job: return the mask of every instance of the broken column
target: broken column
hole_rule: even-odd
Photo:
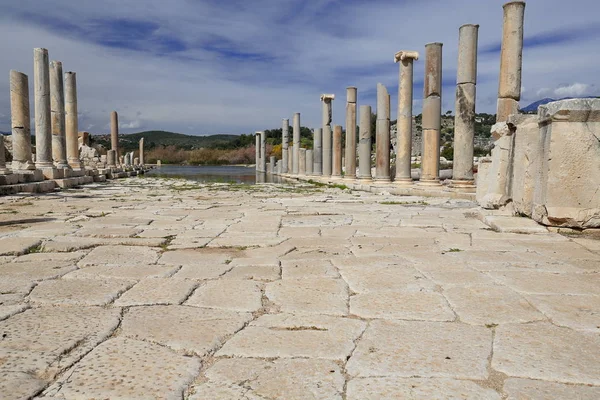
[[[118,136],[119,134],[118,115],[116,111],[112,111],[111,114],[111,149],[116,151],[117,158],[116,162],[118,160],[119,150],[118,148],[119,140]]]
[[[293,117],[293,152],[292,173],[297,175],[299,172],[299,158],[300,150],[301,130],[300,117],[300,113],[295,113]]]
[[[311,176],[313,175],[314,165],[314,154],[313,150],[307,148],[306,153],[306,174],[307,176]]]
[[[411,168],[412,143],[413,99],[413,68],[414,60],[418,60],[420,54],[415,51],[401,51],[395,54],[394,61],[399,64],[398,110],[397,121],[396,169],[395,180],[399,185],[412,185]]]
[[[332,150],[333,155],[332,158],[332,178],[342,178],[342,137],[343,131],[342,126],[338,125],[334,125],[333,133]]]
[[[453,174],[451,186],[457,190],[475,192],[473,169],[474,141],[475,129],[476,84],[477,78],[477,53],[479,25],[466,24],[460,27],[459,34],[459,46],[455,111],[454,141]]]
[[[34,51],[34,85],[35,107],[35,127],[36,149],[36,168],[45,170],[44,175],[48,177],[54,177],[51,171],[54,167],[52,160],[52,145],[51,122],[50,93],[50,83],[48,53],[47,49],[37,47]]]
[[[288,157],[289,135],[289,119],[283,119],[282,124],[282,164],[281,162],[282,168],[282,173],[288,173]]]
[[[322,128],[316,128],[314,131],[314,135],[313,146],[314,150],[313,159],[313,173],[316,177],[322,175],[322,164],[323,160],[322,143]]]
[[[425,62],[424,96],[423,107],[422,121],[423,137],[423,149],[421,169],[421,175],[419,184],[435,186],[441,185],[439,179],[440,151],[441,109],[442,81],[442,43],[431,43],[426,45]]]
[[[65,115],[64,87],[62,63],[58,61],[52,61],[50,64],[50,84],[51,106],[51,119],[52,141],[52,153],[55,164],[57,168],[62,169],[70,168],[67,162],[66,150]]]
[[[356,138],[357,116],[357,87],[348,87],[347,90],[346,119],[345,163],[345,173],[344,178],[351,179],[356,179]]]
[[[378,83],[377,88],[377,109],[376,132],[376,172],[375,181],[386,182],[390,182],[390,98],[386,87],[382,84]]]
[[[299,150],[299,162],[298,175],[302,176],[306,175],[306,149],[302,148],[300,149]]]
[[[371,139],[371,106],[365,105],[360,107],[359,136],[359,172],[358,179],[366,181],[372,181],[371,168],[371,150],[372,146]]]
[[[322,176],[332,176],[332,153],[333,149],[332,146],[332,131],[331,127],[332,117],[332,102],[335,98],[335,95],[331,94],[321,94],[322,110],[322,124],[323,128],[322,137]]]
[[[11,120],[13,153],[12,169],[16,172],[27,170],[35,170],[35,166],[32,160],[32,153],[30,123],[29,90],[27,75],[17,71],[11,70],[10,75]]]
[[[260,138],[261,152],[260,150],[261,156],[261,172],[266,173],[267,171],[266,165],[267,161],[266,146],[266,133],[264,132],[260,132]]]
[[[65,75],[65,108],[66,130],[66,140],[67,160],[70,167],[74,170],[83,170],[84,166],[79,157],[78,132],[78,117],[77,94],[76,72],[67,72]]]

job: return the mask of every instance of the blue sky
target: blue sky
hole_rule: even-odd
[[[30,87],[33,81],[33,47],[49,48],[50,60],[62,60],[64,70],[78,72],[80,129],[96,133],[108,132],[109,114],[112,109],[119,111],[122,132],[162,129],[191,134],[247,133],[281,126],[281,118],[291,118],[294,112],[302,112],[302,125],[316,127],[320,124],[321,112],[319,97],[321,93],[335,93],[333,123],[344,124],[345,90],[347,86],[358,86],[359,105],[369,104],[374,107],[377,82],[385,84],[392,97],[392,110],[396,110],[398,70],[392,56],[399,50],[418,50],[424,57],[424,44],[431,42],[444,42],[443,111],[454,109],[458,29],[464,23],[480,24],[477,111],[494,113],[497,89],[503,1],[491,0],[243,0],[55,0],[43,2],[36,0],[0,0],[3,11],[0,20],[0,69],[6,78],[0,82],[0,131],[10,130],[9,69],[15,69],[30,75]],[[526,9],[522,106],[544,97],[600,95],[600,46],[600,3],[596,0],[529,0]],[[414,112],[420,113],[422,94],[423,58],[416,62]]]

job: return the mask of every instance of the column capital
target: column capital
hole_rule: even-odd
[[[335,99],[335,94],[323,94],[320,96],[320,100],[323,101],[330,101]]]
[[[394,54],[394,62],[397,63],[406,59],[410,59],[417,60],[419,59],[419,53],[416,51],[407,51],[403,50],[405,51],[400,51]]]

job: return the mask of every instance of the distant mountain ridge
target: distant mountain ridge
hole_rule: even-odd
[[[145,145],[151,148],[157,146],[174,146],[184,149],[213,148],[228,145],[237,139],[240,139],[238,135],[221,134],[205,136],[197,136],[165,131],[145,131],[136,133],[119,135],[121,144],[127,149],[130,148],[134,149],[141,138],[144,138]],[[108,147],[107,145],[110,143],[110,134],[94,135],[95,141]]]
[[[536,113],[538,109],[539,106],[547,104],[551,102],[563,100],[565,100],[577,98],[596,98],[596,96],[585,96],[583,97],[566,97],[558,99],[549,98],[545,98],[532,103],[529,105],[523,108],[521,108],[521,111],[525,113]]]

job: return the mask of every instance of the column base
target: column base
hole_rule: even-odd
[[[60,161],[54,164],[57,169],[68,169],[70,168],[68,163],[66,162],[68,161]]]
[[[64,171],[53,167],[46,167],[44,168],[39,168],[42,172],[43,176],[47,179],[63,179],[64,177]]]
[[[372,183],[373,181],[373,180],[372,176],[358,176],[357,179],[358,182],[361,183]]]
[[[410,178],[398,178],[394,180],[394,184],[397,186],[408,187],[413,186],[413,180]]]
[[[474,180],[451,180],[450,186],[448,187],[454,191],[458,191],[468,193],[475,193],[476,191],[476,186]]]
[[[390,177],[376,177],[373,179],[374,183],[379,184],[387,184],[392,182]]]
[[[416,184],[419,186],[429,186],[436,187],[442,186],[442,185],[439,179],[435,178],[436,179],[422,179]]]
[[[348,180],[354,180],[356,179],[356,175],[344,175],[343,179]]]
[[[13,160],[11,165],[12,169],[12,170],[16,170],[20,171],[29,170],[31,171],[36,169],[35,164],[31,161],[17,161]]]

